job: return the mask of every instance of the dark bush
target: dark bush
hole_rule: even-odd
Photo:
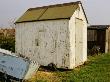
[[[88,54],[91,55],[98,55],[100,52],[100,47],[98,46],[93,46],[93,48],[92,49],[88,49]]]
[[[12,37],[0,36],[0,48],[1,48],[12,51],[13,52],[15,52],[15,37]]]

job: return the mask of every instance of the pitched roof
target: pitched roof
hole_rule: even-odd
[[[26,11],[23,15],[24,16],[22,16],[15,22],[18,23],[26,22],[37,21],[45,20],[58,19],[66,19],[70,18],[77,8],[79,8],[79,5],[78,4],[82,2],[78,1],[76,2],[67,3],[54,5],[39,7],[35,8],[31,8]]]

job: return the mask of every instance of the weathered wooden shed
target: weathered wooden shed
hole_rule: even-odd
[[[110,52],[110,25],[90,25],[92,26],[88,26],[88,35],[87,33],[88,37],[87,35],[88,39],[88,50],[90,50],[95,46],[99,47],[101,49],[99,51],[103,53],[105,53]]]
[[[55,64],[57,68],[63,68],[72,69],[77,66],[83,64],[87,59],[87,19],[84,10],[80,1],[75,2],[61,4],[53,5],[41,7],[33,8],[28,9],[24,15],[19,18],[16,22],[16,52],[28,57],[36,61],[41,65],[46,66],[51,63]]]

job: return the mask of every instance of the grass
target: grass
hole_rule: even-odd
[[[90,56],[89,55],[88,60],[85,64],[70,71],[58,71],[54,72],[46,70],[41,70],[36,73],[33,77],[33,78],[28,81],[31,82],[110,82],[110,54],[102,54],[94,56]]]

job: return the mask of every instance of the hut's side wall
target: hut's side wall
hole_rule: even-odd
[[[28,57],[36,61],[41,65],[47,66],[48,64],[53,63],[59,68],[65,68],[72,69],[77,66],[82,64],[83,63],[87,60],[87,21],[83,12],[83,10],[80,4],[79,3],[79,7],[74,13],[70,20],[65,19],[63,20],[54,20],[44,21],[25,23],[20,23],[16,24],[16,52]],[[80,46],[74,42],[76,41],[76,35],[78,39],[79,40],[81,40],[81,51],[78,51],[76,48],[76,44],[79,48]],[[82,38],[78,38],[78,36],[79,34],[76,32],[76,28],[77,30],[81,30],[77,32],[79,32],[83,33],[79,35],[82,35],[80,37]],[[76,24],[76,19],[81,20],[81,22]],[[80,54],[76,54],[77,50],[78,52],[82,52]],[[80,57],[77,59],[79,60],[76,61],[76,56]],[[79,29],[77,29],[77,24],[78,26]],[[79,62],[79,61],[81,58],[81,61]],[[77,62],[78,61],[79,63],[77,64]],[[78,34],[77,36],[76,33]],[[81,55],[79,56],[77,55]]]
[[[109,29],[104,30],[106,31],[105,36],[105,53],[108,53],[109,51]]]
[[[80,10],[78,16],[81,20],[82,18],[83,25],[81,25],[83,29],[82,30],[83,34],[82,36],[83,38],[83,42],[82,40],[83,43],[83,47],[82,58],[82,62],[83,64],[86,60],[87,62],[87,24],[88,26],[87,22],[87,18],[86,20],[85,15],[81,6],[80,4]]]
[[[76,24],[76,19],[82,20],[83,23],[78,23],[82,25],[79,25],[82,27],[79,27],[83,29],[78,29],[83,33],[81,37],[82,39],[82,51],[78,51],[83,53],[79,55],[82,55],[78,57],[80,58],[78,59],[82,58],[81,59],[80,65],[86,61],[87,59],[87,21],[84,14],[83,10],[80,4],[79,3],[79,8],[75,11],[71,18],[69,22],[69,26],[70,38],[70,68],[73,69],[73,67],[76,67],[80,64],[76,64],[78,63],[75,58],[78,54],[76,54],[76,50],[77,51],[75,47],[76,45],[75,39],[77,35],[76,35],[75,31],[77,27]]]
[[[59,20],[43,21],[36,22],[24,23],[20,23],[16,25],[16,52],[24,55],[25,56],[26,56],[32,59],[33,60],[37,61],[40,64],[46,66],[51,63],[53,63],[59,68],[70,68],[70,53],[69,55],[70,51],[70,47],[69,34],[69,27],[68,29],[69,24],[69,20],[65,19],[66,20]]]
[[[110,53],[110,26],[107,30],[108,34],[107,37],[108,35],[108,49],[107,50],[109,51],[106,51]]]

